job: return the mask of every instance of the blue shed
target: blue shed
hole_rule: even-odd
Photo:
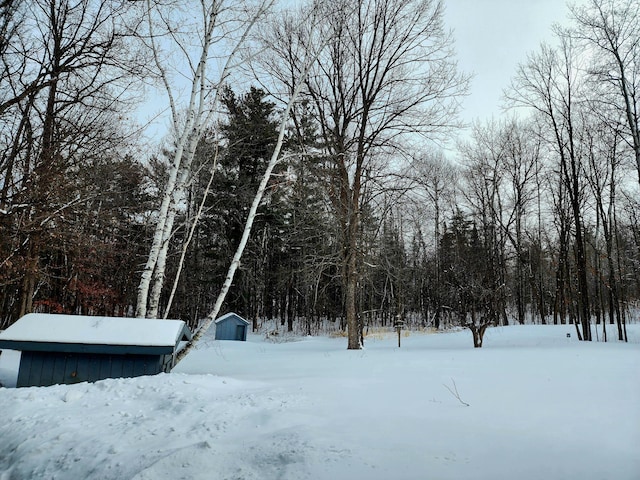
[[[222,316],[215,321],[215,340],[229,340],[246,341],[249,322],[235,313],[231,312]]]
[[[69,384],[87,381],[91,382],[108,378],[131,377],[169,372],[175,364],[176,352],[181,341],[191,340],[191,332],[183,321],[177,320],[101,317],[50,314],[27,314],[0,334],[0,348],[22,351],[16,386],[47,386],[57,384]]]

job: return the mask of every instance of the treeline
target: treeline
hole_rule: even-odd
[[[0,56],[5,66],[0,83],[0,329],[30,311],[125,316],[142,314],[183,319],[194,327],[211,312],[245,228],[249,208],[276,144],[281,122],[287,122],[282,155],[271,177],[223,308],[252,320],[277,319],[285,329],[314,334],[328,321],[350,331],[350,349],[367,326],[388,326],[399,320],[420,327],[468,326],[478,347],[487,326],[526,323],[575,324],[580,339],[626,339],[625,323],[636,319],[640,298],[640,62],[640,7],[632,0],[592,0],[586,7],[574,7],[568,28],[556,28],[554,45],[544,45],[519,67],[504,98],[519,114],[473,127],[453,153],[439,151],[431,141],[461,131],[455,120],[457,97],[464,93],[469,79],[456,71],[450,34],[444,29],[442,2],[409,0],[373,1],[324,11],[321,28],[304,9],[261,24],[253,45],[264,53],[250,65],[263,87],[214,88],[216,114],[189,123],[197,108],[174,109],[172,137],[150,155],[126,115],[154,65],[159,66],[155,79],[168,86],[170,79],[139,20],[147,15],[149,34],[160,29],[141,2],[66,2],[62,0],[34,0],[0,5]],[[298,80],[304,85],[288,118],[283,118],[283,92],[292,92]],[[140,309],[140,298],[156,287],[157,295],[148,308]],[[306,72],[299,71],[309,58],[317,60]],[[197,67],[193,85],[204,87]],[[326,49],[312,50],[330,38]]]
[[[142,66],[130,44],[131,36],[124,35],[134,21],[126,7],[115,2],[102,3],[51,1],[9,2],[0,3],[0,224],[0,328],[4,328],[23,314],[33,311],[126,314],[131,301],[139,257],[146,246],[145,220],[153,208],[149,172],[133,148],[131,131],[127,131],[125,116],[136,93],[131,75]]]

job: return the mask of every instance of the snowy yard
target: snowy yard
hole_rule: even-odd
[[[578,343],[572,327],[535,326],[495,328],[488,331],[483,349],[473,349],[469,331],[438,334],[413,333],[403,338],[401,350],[394,335],[368,339],[363,351],[346,351],[346,338],[302,338],[295,342],[273,343],[252,335],[247,343],[206,340],[169,374],[42,388],[0,388],[0,479],[304,479],[401,479],[636,480],[640,478],[640,325],[630,325],[630,343]],[[8,385],[15,380],[16,355],[6,350],[0,358],[0,381]],[[465,407],[447,388],[454,389],[454,381]]]

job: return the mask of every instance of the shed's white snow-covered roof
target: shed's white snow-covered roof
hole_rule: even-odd
[[[178,320],[167,320],[132,318],[85,316],[31,313],[24,316],[11,326],[0,333],[0,340],[35,342],[85,344],[118,345],[163,346],[174,346],[184,337],[186,328],[185,322]]]
[[[248,325],[251,323],[239,315],[233,312],[230,312],[218,318],[215,322],[216,324],[227,319],[228,318],[234,316],[238,318],[240,320],[244,322]]]

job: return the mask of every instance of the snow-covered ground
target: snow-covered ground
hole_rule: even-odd
[[[630,343],[578,343],[573,330],[564,326],[515,326],[488,330],[483,349],[473,349],[470,331],[436,334],[416,333],[403,337],[401,350],[394,335],[369,337],[363,351],[347,351],[344,338],[303,338],[290,342],[273,343],[256,334],[247,343],[206,340],[168,375],[39,388],[0,388],[0,479],[287,479],[399,479],[638,480],[640,476],[640,325],[630,325]],[[7,350],[0,357],[0,382],[14,383],[17,356]],[[457,389],[465,407],[449,390]]]

